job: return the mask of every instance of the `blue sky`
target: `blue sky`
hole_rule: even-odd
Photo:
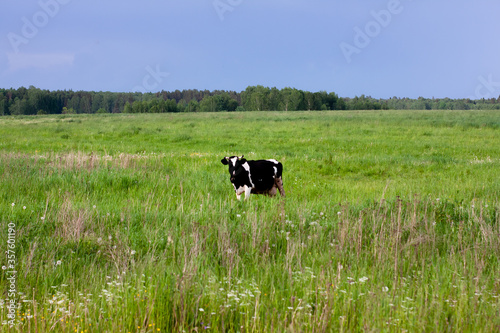
[[[500,2],[496,0],[353,0],[337,1],[315,0],[146,0],[141,2],[106,0],[50,0],[28,1],[3,0],[0,15],[0,87],[7,88],[33,85],[43,89],[114,91],[153,91],[183,89],[233,90],[240,91],[251,85],[290,87],[312,91],[333,91],[345,98],[363,94],[377,98],[400,97],[448,97],[453,98],[496,97],[500,96],[500,45],[498,35],[500,31]]]

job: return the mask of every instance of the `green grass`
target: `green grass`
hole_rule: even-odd
[[[9,268],[0,275],[2,331],[21,332],[201,332],[287,332],[362,331],[497,332],[500,328],[500,242],[500,111],[354,111],[348,112],[261,112],[184,114],[0,117],[0,218],[0,252],[9,250],[8,224],[15,224],[16,301],[21,305],[15,315],[15,326],[8,326]],[[286,199],[254,196],[248,201],[238,203],[221,157],[239,154],[251,159],[275,158],[283,162]],[[8,267],[6,256],[0,264]]]

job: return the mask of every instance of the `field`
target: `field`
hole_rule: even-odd
[[[3,332],[361,332],[496,332],[500,331],[500,111],[332,111],[328,112],[267,112],[129,115],[83,115],[20,117],[0,117],[0,250],[7,255],[2,257],[0,320]],[[274,158],[283,162],[286,198],[253,195],[248,201],[237,201],[222,157],[239,154],[249,159]]]

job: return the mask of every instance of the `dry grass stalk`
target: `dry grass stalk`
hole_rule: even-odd
[[[238,248],[237,244],[232,241],[230,232],[227,229],[227,225],[223,224],[220,228],[218,234],[218,253],[221,259],[221,266],[227,268],[228,272],[228,280],[231,281],[232,272],[235,266],[239,263],[240,259],[238,252]]]
[[[77,241],[92,233],[91,212],[85,209],[74,209],[70,196],[66,197],[57,214],[57,218],[60,223],[58,228],[56,230],[56,235],[67,241]]]
[[[102,167],[107,167],[110,165],[113,167],[125,169],[130,168],[134,169],[138,167],[138,161],[143,160],[157,160],[165,155],[154,155],[132,154],[122,153],[116,156],[107,155],[100,155],[93,152],[87,153],[80,151],[75,152],[61,153],[54,153],[40,154],[36,153],[32,155],[28,154],[8,152],[0,154],[0,158],[5,165],[8,166],[15,161],[20,160],[33,160],[34,164],[46,162],[48,165],[60,170],[85,170],[90,171]]]
[[[28,273],[29,272],[31,268],[32,260],[34,256],[37,245],[37,241],[35,241],[30,245],[30,249],[29,254],[27,258],[27,262],[25,270],[24,278],[26,278]]]

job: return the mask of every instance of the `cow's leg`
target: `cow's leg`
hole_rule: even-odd
[[[267,192],[267,196],[268,195],[272,197],[276,195],[277,193],[277,189],[276,184]]]
[[[285,197],[285,192],[283,186],[282,178],[280,177],[278,178],[276,178],[275,181],[276,186],[277,186],[281,196]]]
[[[248,200],[251,194],[252,188],[245,185],[245,200]]]
[[[241,194],[245,192],[246,192],[246,186],[244,187],[240,187],[236,189],[236,186],[235,189],[237,200],[241,200]]]

